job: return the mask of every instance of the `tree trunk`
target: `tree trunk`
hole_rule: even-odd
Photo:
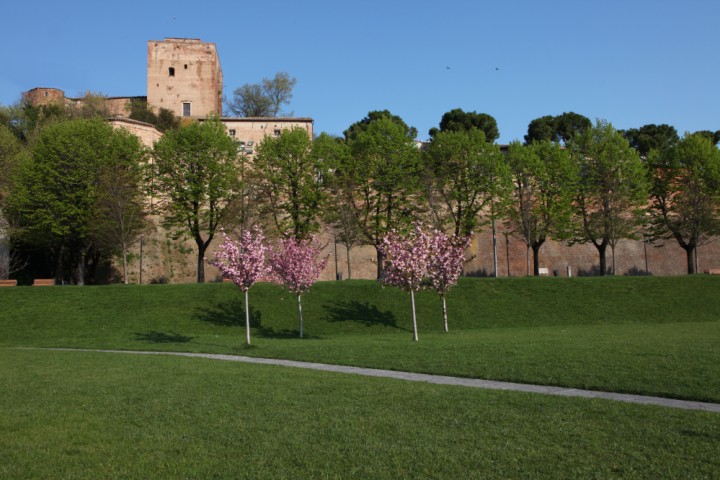
[[[410,290],[411,300],[412,310],[413,332],[413,339],[416,343],[417,342],[419,341],[417,328],[416,313],[415,305],[414,292],[413,290]]]
[[[607,244],[603,244],[595,245],[598,251],[599,256],[600,268],[600,275],[605,276],[607,272],[606,256],[606,252]]]
[[[125,246],[123,245],[122,249],[123,271],[123,276],[124,284],[128,284],[127,262],[127,250]]]
[[[443,314],[444,326],[444,330],[447,334],[448,330],[448,319],[447,312],[445,295],[441,294],[442,304]]]
[[[298,294],[297,298],[298,302],[299,327],[299,338],[303,338],[303,324],[302,311],[301,294]]]
[[[250,332],[250,318],[249,311],[250,313],[248,298],[249,298],[248,291],[249,290],[245,290],[244,295],[245,293],[245,312],[246,334],[246,339],[247,345],[251,345]]]
[[[198,247],[197,270],[197,283],[205,283],[204,260],[204,256],[207,249],[207,244],[201,241],[196,241]]]
[[[539,250],[541,245],[539,245],[535,243],[532,244],[533,258],[533,275],[535,276],[539,276]]]
[[[347,245],[346,243],[346,250],[347,254],[346,259],[347,263],[348,275],[348,279],[351,279],[351,263],[350,254],[351,248],[348,243]]]
[[[384,270],[383,266],[384,260],[384,256],[379,249],[375,249],[377,250],[377,279],[380,283],[384,278]]]
[[[695,247],[691,246],[687,246],[682,248],[684,248],[686,252],[687,262],[687,271],[688,275],[696,273],[694,257]]]
[[[75,284],[79,286],[84,286],[85,282],[85,256],[82,249],[78,249],[75,253],[75,257],[74,261],[75,265]]]

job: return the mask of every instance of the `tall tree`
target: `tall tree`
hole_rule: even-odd
[[[605,275],[607,270],[606,259],[606,250],[609,245],[613,252],[613,273],[615,273],[615,247],[622,238],[633,238],[642,219],[642,209],[647,201],[648,185],[643,164],[636,150],[631,147],[626,139],[606,121],[598,120],[594,126],[575,137],[571,143],[573,155],[578,165],[579,175],[576,199],[576,214],[579,224],[573,242],[585,243],[590,242],[595,246],[599,254],[600,274]]]
[[[652,231],[657,238],[675,238],[680,246],[686,251],[688,275],[696,272],[694,257],[697,247],[720,235],[720,152],[711,141],[701,134],[686,134],[674,147],[663,152],[652,151],[649,157],[650,176],[652,182],[650,211]]]
[[[525,143],[529,144],[535,141],[551,141],[557,143],[567,144],[576,136],[592,126],[592,122],[585,116],[572,112],[564,112],[563,114],[555,116],[546,116],[540,117],[531,121],[528,127],[528,132],[525,136]]]
[[[488,114],[473,112],[466,112],[458,108],[446,112],[442,117],[438,128],[430,128],[429,135],[434,138],[439,132],[464,131],[468,131],[474,128],[482,131],[487,142],[492,143],[499,138],[499,132],[495,118]]]
[[[424,153],[423,158],[429,186],[428,199],[439,229],[444,229],[449,222],[456,236],[465,236],[473,233],[480,224],[479,217],[480,213],[492,206],[490,214],[497,213],[500,209],[496,207],[503,204],[511,188],[511,180],[510,171],[503,155],[497,145],[487,143],[483,131],[473,128],[466,131],[456,131],[438,132]]]
[[[401,127],[405,134],[410,140],[414,140],[417,136],[417,129],[406,124],[403,119],[387,110],[382,110],[380,111],[370,111],[366,117],[354,123],[343,132],[346,141],[350,142],[356,139],[360,133],[366,131],[372,123],[377,121],[382,118],[386,118]]]
[[[509,227],[524,240],[527,250],[533,252],[533,275],[539,275],[539,250],[548,237],[563,239],[569,234],[572,220],[572,208],[576,190],[577,166],[570,157],[569,152],[555,143],[546,140],[534,142],[530,145],[524,145],[519,142],[514,142],[509,146],[508,159],[512,174],[514,187],[508,213]]]
[[[226,107],[235,115],[246,117],[276,117],[280,115],[282,107],[291,101],[293,89],[297,81],[284,72],[279,72],[271,79],[263,78],[261,84],[246,84],[233,91],[233,101],[226,101]]]
[[[97,178],[97,197],[94,213],[94,221],[91,228],[92,236],[100,249],[110,254],[118,252],[122,263],[123,283],[128,284],[128,254],[131,247],[136,244],[147,225],[146,218],[146,197],[142,189],[146,156],[146,151],[137,136],[126,130],[116,130],[115,139],[117,147],[113,151],[112,161],[100,167]]]
[[[9,210],[22,227],[22,240],[46,249],[54,260],[56,280],[60,283],[65,279],[77,284],[84,284],[90,259],[94,259],[93,265],[97,265],[98,257],[96,240],[93,235],[101,184],[102,172],[115,168],[119,165],[138,162],[142,159],[143,151],[135,137],[134,141],[125,133],[115,130],[101,119],[67,121],[48,126],[40,133],[32,148],[32,154],[19,166],[9,201]]]
[[[621,132],[629,142],[630,146],[636,149],[642,157],[647,157],[651,150],[665,151],[675,145],[679,139],[676,129],[670,125],[664,124],[658,125],[652,124],[648,124],[636,129],[629,129]]]
[[[355,185],[351,176],[346,174],[346,169],[352,160],[350,150],[346,142],[342,139],[322,133],[313,142],[313,154],[325,168],[328,173],[326,181],[326,188],[333,202],[326,202],[326,207],[323,212],[324,221],[332,227],[335,237],[335,241],[346,247],[347,279],[352,278],[351,257],[350,253],[352,248],[366,243],[358,222],[355,200]]]
[[[367,242],[376,248],[377,256],[378,280],[383,277],[383,254],[380,248],[383,236],[391,230],[412,221],[421,206],[419,193],[421,184],[421,169],[418,150],[415,145],[410,130],[386,115],[368,123],[349,143],[353,159],[343,169],[343,173],[355,187],[352,203],[357,207],[358,223]]]
[[[319,229],[319,217],[326,194],[324,187],[326,172],[322,158],[312,154],[312,142],[305,129],[294,128],[283,132],[277,137],[266,137],[258,147],[254,163],[255,177],[266,207],[267,214],[271,216],[280,234],[297,238],[306,238]]]
[[[154,189],[158,195],[158,208],[164,213],[166,226],[176,229],[177,237],[188,235],[195,241],[198,250],[197,265],[197,281],[202,284],[205,280],[204,269],[204,256],[206,251],[240,191],[240,168],[236,142],[225,133],[224,125],[215,117],[202,122],[194,122],[177,130],[169,130],[155,145]]]

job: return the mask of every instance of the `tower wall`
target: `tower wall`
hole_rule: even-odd
[[[161,41],[152,40],[148,42],[147,93],[148,104],[156,108],[165,108],[171,110],[178,116],[205,117],[209,115],[222,115],[222,72],[215,44],[205,43],[198,39],[167,38]]]

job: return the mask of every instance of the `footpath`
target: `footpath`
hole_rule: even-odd
[[[93,349],[43,348],[47,350],[85,352],[116,353],[139,355],[164,355],[207,359],[308,369],[323,371],[394,379],[444,385],[451,385],[494,390],[502,390],[535,393],[560,396],[612,400],[638,404],[655,405],[664,407],[720,413],[720,404],[703,402],[681,400],[659,397],[587,390],[559,387],[445,376],[348,366],[288,360],[217,354],[173,352],[111,350]]]

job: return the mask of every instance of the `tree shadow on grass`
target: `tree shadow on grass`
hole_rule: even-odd
[[[361,323],[367,326],[381,325],[402,330],[407,329],[397,326],[395,317],[392,312],[379,310],[375,305],[371,305],[367,302],[361,302],[354,300],[350,301],[338,301],[322,306],[328,314],[328,320],[331,322],[344,322],[348,321]]]
[[[240,300],[232,300],[224,303],[218,304],[211,308],[198,309],[194,315],[198,320],[218,326],[237,326],[245,328],[245,311],[244,302]],[[262,313],[253,307],[252,302],[250,302],[250,325],[255,331],[255,335],[262,338],[289,339],[299,338],[299,334],[298,330],[283,329],[277,329],[262,325]],[[304,332],[304,338],[318,338],[320,337],[309,336]]]
[[[135,333],[135,340],[153,343],[187,343],[196,337],[191,337],[173,332],[167,333],[164,332],[150,331],[151,332]]]

